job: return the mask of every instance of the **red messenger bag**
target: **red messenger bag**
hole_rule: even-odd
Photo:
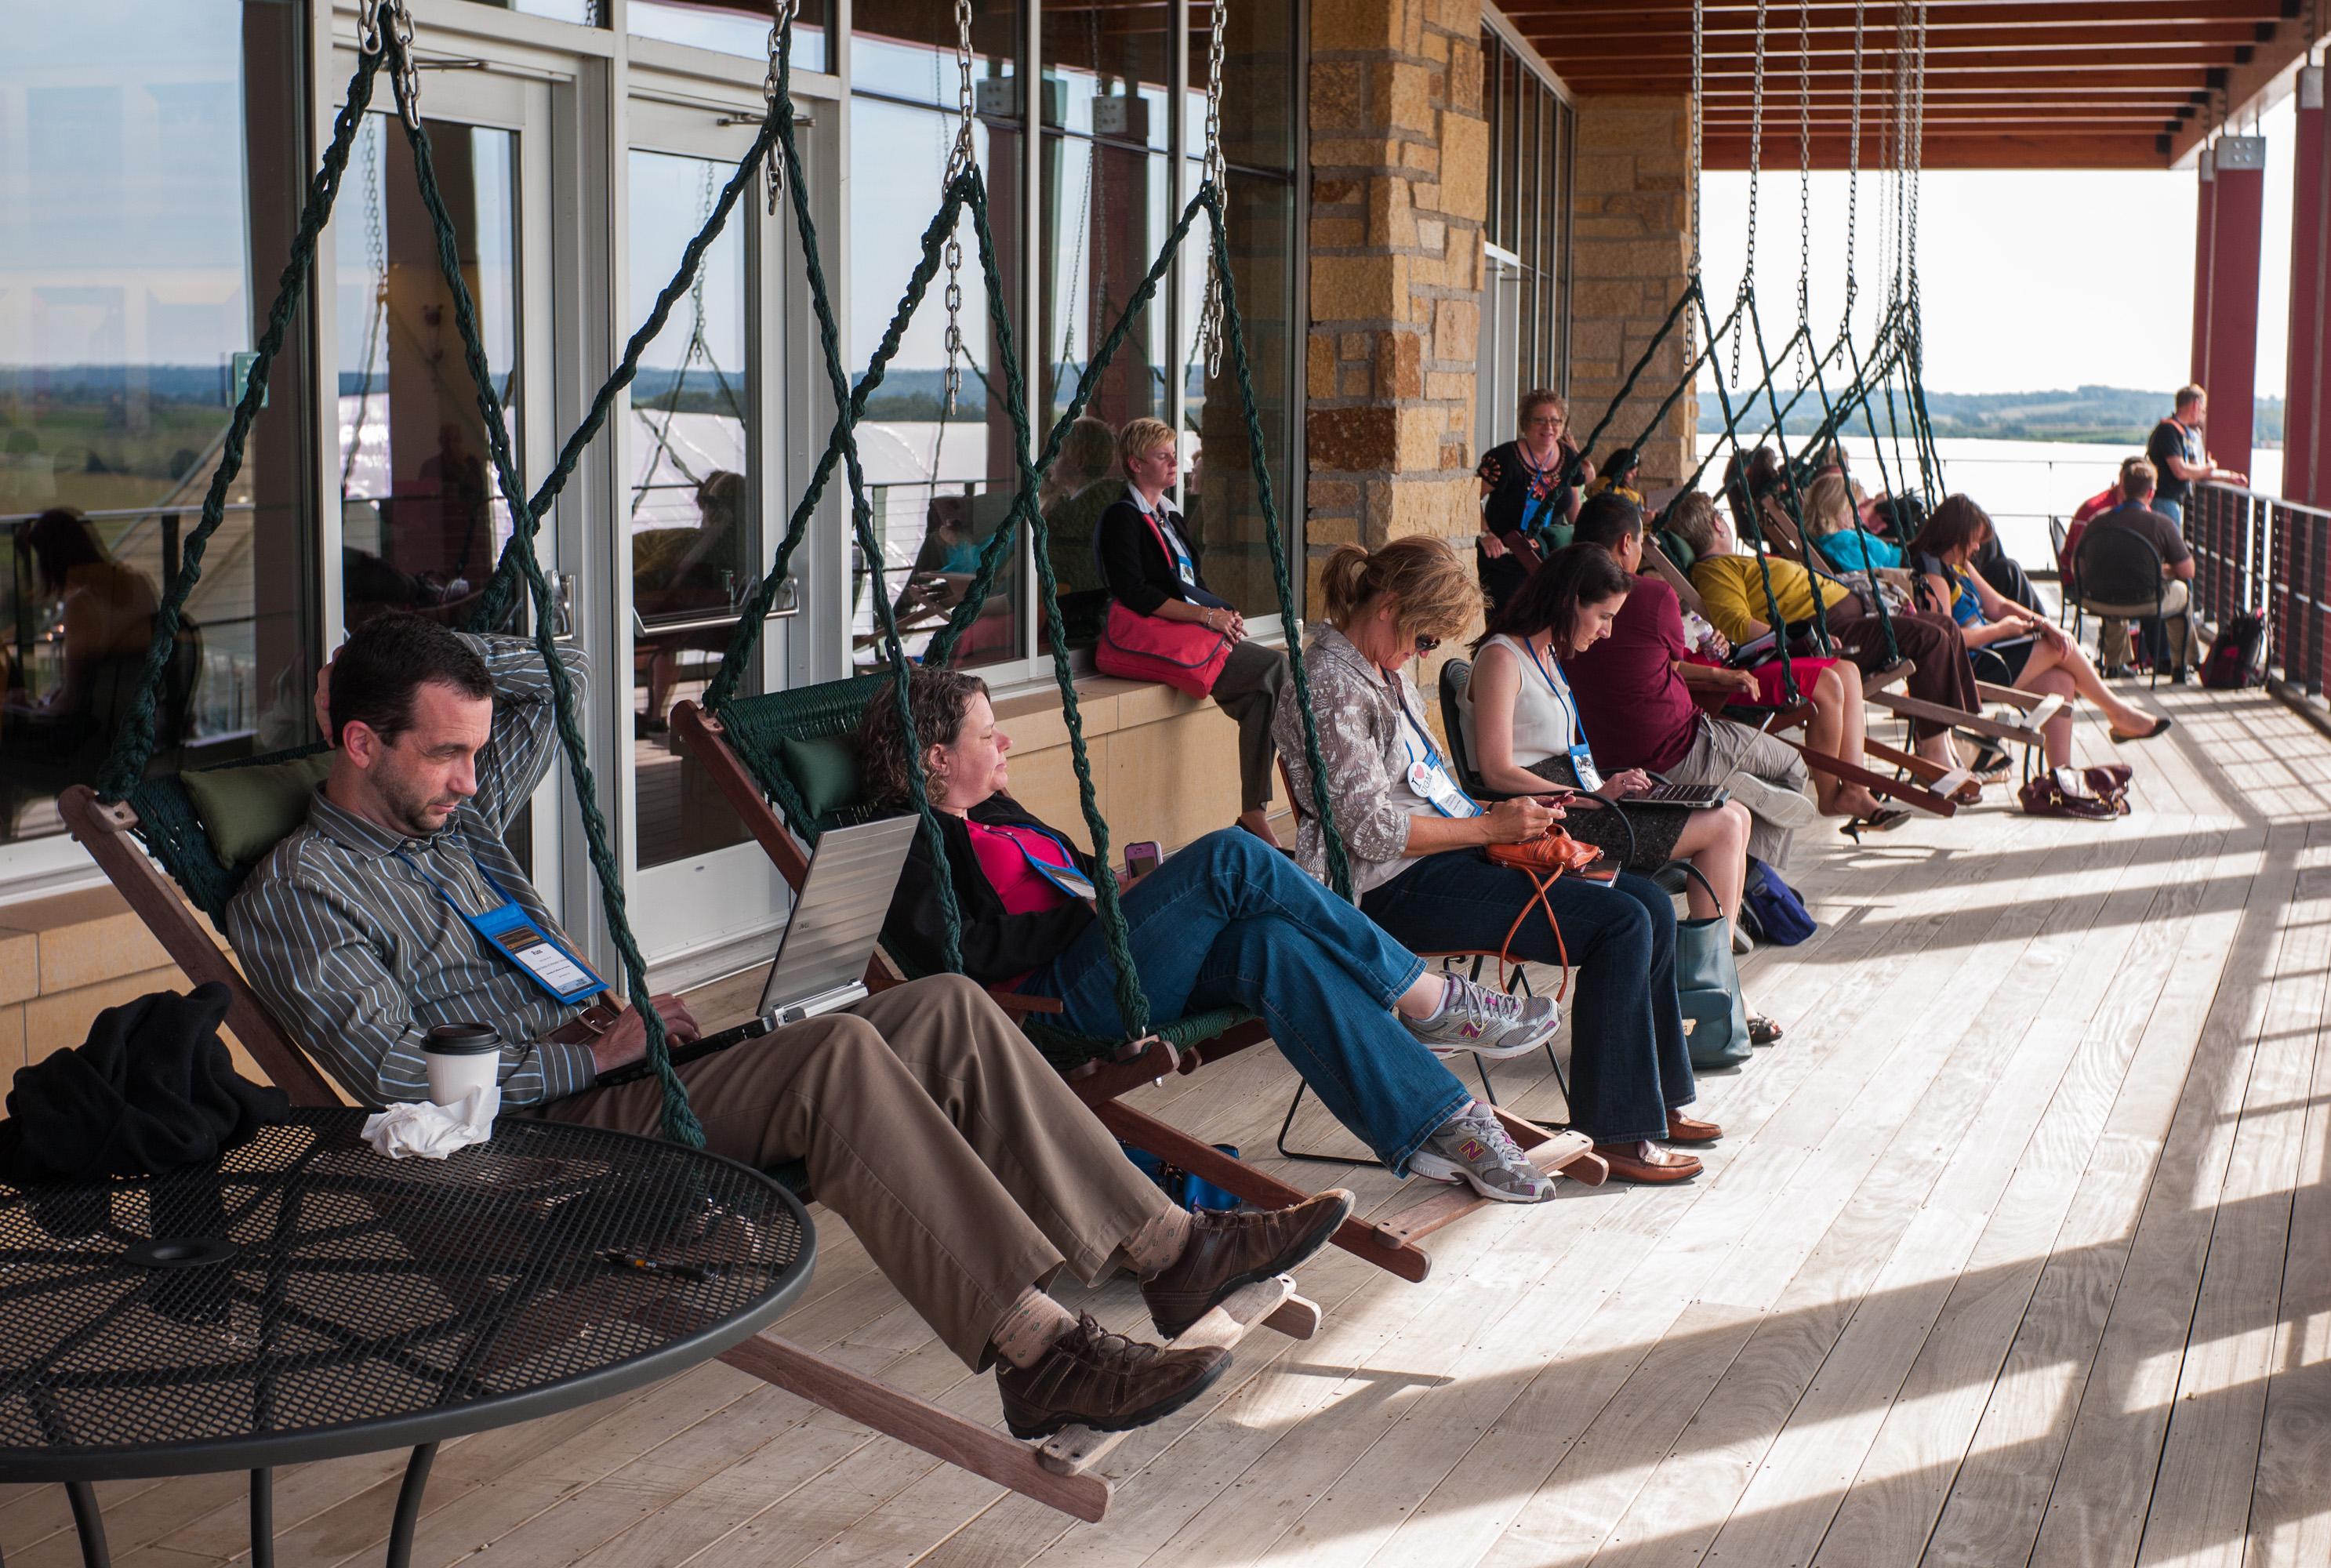
[[[1170,685],[1194,697],[1208,696],[1234,645],[1228,635],[1197,622],[1176,621],[1137,613],[1112,599],[1095,653],[1096,667],[1105,674]],[[1145,511],[1144,517],[1169,564],[1175,556],[1156,520]]]

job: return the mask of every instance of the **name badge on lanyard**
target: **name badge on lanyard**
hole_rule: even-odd
[[[1584,734],[1583,720],[1565,679],[1542,659],[1535,646],[1525,642],[1526,647],[1554,697],[1568,716],[1573,742],[1568,748],[1568,759],[1581,788],[1589,793],[1600,792],[1603,783]]]
[[[1444,817],[1469,818],[1481,815],[1482,808],[1460,789],[1449,774],[1428,733],[1423,732],[1403,706],[1403,716],[1424,748],[1420,757],[1415,745],[1403,736],[1403,744],[1411,759],[1406,776],[1412,792],[1427,801]]]
[[[1098,895],[1094,884],[1077,869],[1064,841],[1056,835],[1046,833],[1042,835],[1060,847],[1067,863],[1054,863],[1039,857],[1020,836],[1020,832],[1032,832],[1036,830],[1019,830],[1006,834],[1037,874],[1059,890],[1073,898],[1091,900]]]
[[[610,987],[575,954],[544,929],[481,865],[477,870],[501,900],[498,908],[475,916],[462,908],[443,886],[400,850],[397,856],[430,883],[464,924],[535,983],[545,993],[562,1004],[576,1004],[606,992]]]
[[[1177,576],[1184,586],[1193,588],[1198,586],[1194,560],[1181,538],[1178,530],[1167,520],[1161,517],[1157,519],[1161,536],[1168,547]]]

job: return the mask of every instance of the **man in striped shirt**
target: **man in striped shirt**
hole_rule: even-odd
[[[1159,1328],[1175,1335],[1241,1285],[1289,1269],[1326,1242],[1352,1204],[1340,1190],[1266,1214],[1194,1217],[1168,1204],[979,986],[951,974],[888,990],[849,1010],[791,1025],[680,1069],[710,1149],[760,1167],[803,1159],[817,1197],[848,1221],[891,1282],[969,1366],[1004,1359],[998,1383],[1012,1430],[1033,1438],[1077,1422],[1116,1430],[1157,1420],[1196,1397],[1224,1368],[1223,1348],[1163,1349],[1108,1334],[1061,1307],[1042,1288],[1064,1266],[1091,1283],[1122,1262],[1135,1269]],[[599,1088],[597,1075],[641,1060],[645,1026],[635,1006],[603,1030],[583,1022],[572,983],[555,991],[472,924],[500,912],[573,949],[501,836],[548,771],[557,749],[550,672],[529,642],[460,635],[417,615],[387,615],[359,627],[318,682],[318,722],[339,749],[305,822],[258,865],[228,909],[228,931],[255,988],[287,1031],[365,1105],[427,1098],[423,1041],[434,1023],[482,1021],[500,1031],[502,1105],[515,1112],[649,1135],[659,1127],[662,1091],[653,1079]],[[682,1041],[698,1031],[678,998],[657,996],[656,1006]],[[560,660],[578,694],[587,685],[587,660],[571,647]]]

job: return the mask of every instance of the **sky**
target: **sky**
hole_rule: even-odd
[[[2016,392],[2096,385],[2172,390],[2189,376],[2196,172],[2169,171],[1936,171],[1924,176],[1919,204],[1919,266],[1927,336],[1924,380],[1930,389],[1959,393]],[[2295,102],[2288,97],[2260,121],[2269,143],[2257,390],[2281,396],[2286,360]],[[1793,329],[1799,261],[1800,181],[1793,166],[1765,172],[1759,186],[1756,288],[1768,334],[1777,339]],[[1823,346],[1832,338],[1844,305],[1848,176],[1837,171],[1812,176],[1810,315]],[[1749,180],[1746,173],[1718,172],[1703,176],[1703,275],[1719,319],[1736,290],[1744,261]],[[1882,292],[1879,266],[1880,179],[1865,172],[1859,202],[1857,337],[1867,343]]]

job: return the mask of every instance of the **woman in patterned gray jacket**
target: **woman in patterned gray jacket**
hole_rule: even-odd
[[[1412,536],[1373,552],[1344,545],[1326,562],[1321,584],[1329,622],[1307,645],[1307,666],[1334,819],[1346,851],[1360,908],[1409,948],[1498,950],[1508,943],[1518,958],[1561,963],[1563,946],[1580,969],[1573,1010],[1572,1117],[1594,1140],[1615,1177],[1652,1183],[1696,1175],[1701,1162],[1664,1144],[1713,1142],[1721,1129],[1680,1113],[1696,1094],[1674,981],[1675,917],[1670,898],[1647,879],[1622,872],[1612,885],[1565,876],[1549,894],[1562,944],[1541,913],[1518,922],[1537,895],[1527,873],[1490,862],[1482,847],[1541,837],[1561,815],[1561,809],[1525,796],[1482,808],[1460,789],[1403,667],[1473,626],[1483,607],[1479,587],[1443,541]],[[1280,704],[1275,730],[1300,815],[1297,857],[1311,874],[1326,879],[1325,836],[1310,813],[1311,791],[1300,713],[1291,687]]]

